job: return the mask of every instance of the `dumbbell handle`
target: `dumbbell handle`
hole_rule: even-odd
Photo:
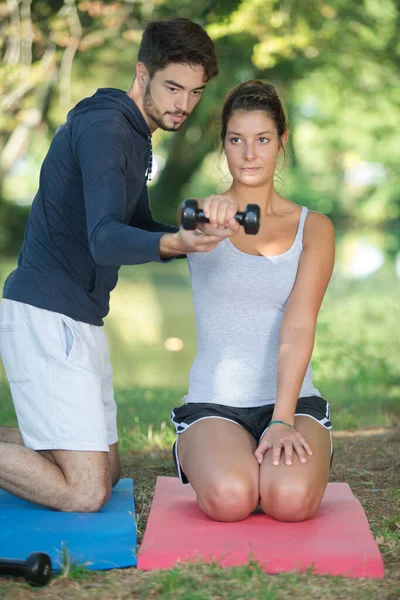
[[[203,223],[209,223],[209,219],[205,216],[204,211],[201,209],[197,209],[196,212],[196,216],[195,218],[196,222]],[[235,216],[235,218],[239,224],[243,224],[244,222],[245,213],[243,212],[238,211]]]
[[[11,575],[19,577],[23,577],[29,582],[41,585],[47,584],[50,579],[52,572],[51,559],[46,553],[31,553],[26,561],[6,559],[0,559],[0,575]]]
[[[25,561],[14,560],[4,559],[0,559],[0,574],[5,575],[5,574],[19,576],[24,576],[25,565]]]

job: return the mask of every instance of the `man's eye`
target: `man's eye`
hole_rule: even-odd
[[[177,88],[171,87],[166,88],[171,92],[173,92],[177,91]]]

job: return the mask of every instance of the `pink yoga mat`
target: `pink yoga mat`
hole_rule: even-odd
[[[189,486],[184,486],[177,478],[158,477],[149,519],[138,556],[138,568],[144,570],[172,568],[177,563],[200,560],[204,562],[216,561],[222,566],[244,565],[251,559],[257,560],[270,573],[305,570],[313,567],[315,573],[356,577],[382,578],[384,574],[383,561],[370,529],[364,510],[347,483],[329,483],[320,507],[312,519],[298,523],[282,523],[260,513],[250,515],[246,520],[235,523],[222,523],[213,521],[203,514],[197,505],[194,490]]]

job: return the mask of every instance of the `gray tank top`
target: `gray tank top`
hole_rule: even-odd
[[[281,254],[269,257],[247,254],[237,249],[227,237],[212,252],[188,254],[188,259],[193,292],[198,344],[197,353],[190,372],[188,393],[184,398],[184,402],[206,402],[238,407],[253,407],[275,403],[277,390],[277,371],[280,331],[280,327],[286,304],[295,282],[302,249],[304,224],[308,211],[307,207],[302,207],[297,233],[291,249]],[[321,395],[313,385],[313,372],[309,363],[299,396]]]

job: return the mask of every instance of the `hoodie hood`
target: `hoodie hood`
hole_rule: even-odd
[[[81,100],[67,115],[67,121],[86,112],[96,110],[105,110],[109,109],[121,111],[134,129],[143,137],[148,141],[151,137],[151,132],[143,116],[134,101],[122,90],[111,88],[99,88],[93,96]]]
[[[90,111],[100,110],[103,111],[108,109],[120,111],[125,117],[136,132],[148,142],[148,161],[146,175],[146,182],[151,180],[151,176],[153,163],[153,158],[151,132],[141,112],[133,100],[122,90],[111,88],[99,88],[93,96],[81,100],[67,115],[67,121]]]

